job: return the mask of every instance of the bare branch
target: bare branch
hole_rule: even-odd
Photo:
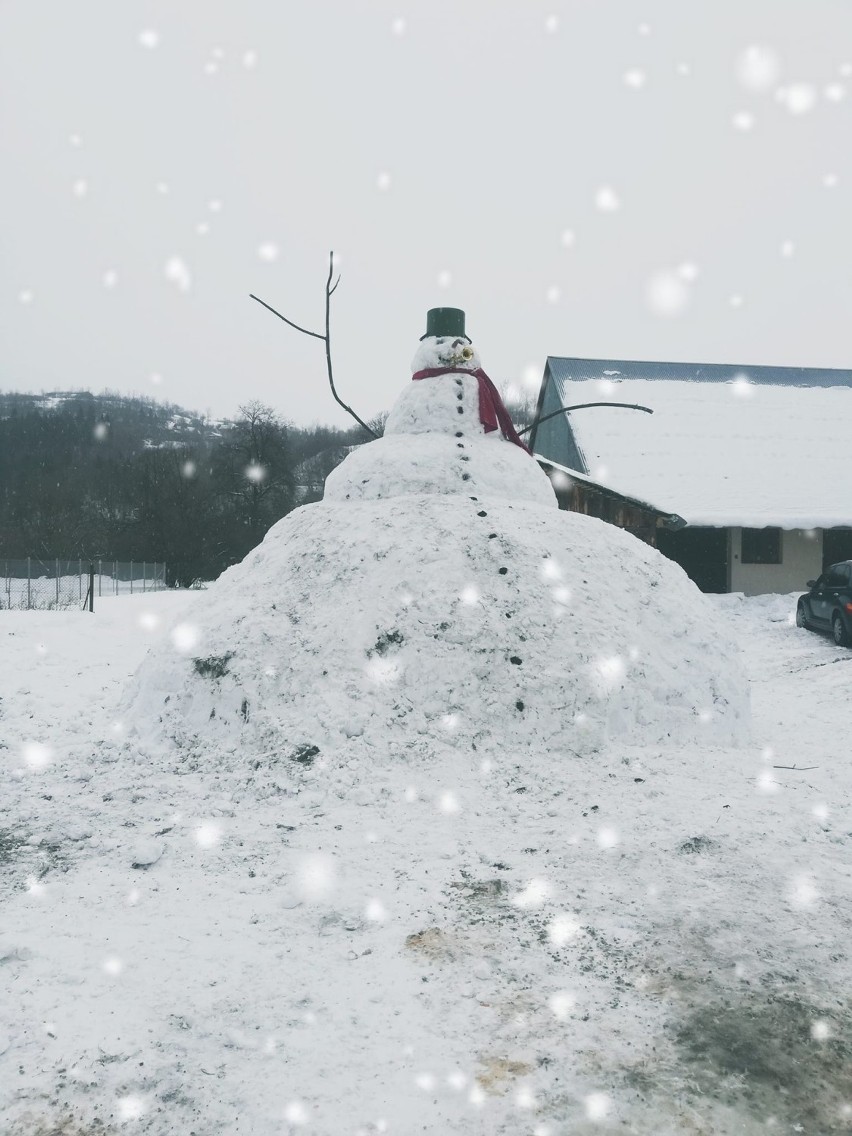
[[[333,294],[340,282],[341,277],[339,273],[337,280],[330,290],[329,295],[330,296]]]
[[[307,335],[321,339],[326,339],[323,335],[305,329],[295,323],[283,315],[264,301],[254,294],[250,294],[250,298],[255,300],[273,313],[286,323],[295,329]]]
[[[647,407],[637,404],[628,404],[605,401],[606,402],[594,402],[563,407],[534,421],[530,426],[518,431],[519,436],[524,434],[541,424],[561,414],[575,410],[584,408],[605,406],[631,409],[653,414],[653,410]]]
[[[332,394],[336,402],[352,416],[366,432],[374,438],[377,438],[377,434],[346,404],[338,396],[334,383],[331,354],[330,333],[330,301],[334,288],[330,287],[333,274],[333,251],[330,251],[329,271],[326,288],[325,324],[326,333],[324,337],[326,350],[327,371]]]

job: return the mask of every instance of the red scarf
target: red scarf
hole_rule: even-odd
[[[412,377],[414,381],[449,374],[471,375],[477,378],[479,387],[479,417],[486,433],[500,429],[505,438],[531,455],[531,452],[518,435],[497,389],[492,381],[482,369],[471,370],[449,366],[428,368],[415,372]]]

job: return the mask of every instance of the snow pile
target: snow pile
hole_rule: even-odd
[[[678,567],[625,532],[591,518],[559,512],[548,480],[528,454],[495,434],[485,435],[478,416],[478,388],[475,378],[456,374],[416,381],[403,395],[389,420],[387,437],[356,450],[328,479],[326,501],[297,509],[272,529],[260,547],[227,573],[197,602],[192,621],[148,657],[134,683],[127,715],[132,740],[149,748],[175,744],[186,754],[238,771],[291,769],[316,755],[345,757],[354,740],[375,750],[378,761],[418,746],[427,754],[437,747],[505,747],[570,756],[593,754],[613,738],[644,745],[672,740],[720,745],[742,741],[748,729],[748,693],[733,647],[714,610]]]

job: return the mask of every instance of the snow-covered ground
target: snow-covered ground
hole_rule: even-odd
[[[701,1134],[852,1131],[852,1018],[849,717],[852,653],[793,626],[794,597],[713,597],[717,617],[740,647],[752,692],[753,741],[737,749],[678,742],[640,746],[611,742],[599,753],[565,755],[532,747],[424,747],[391,761],[353,740],[352,758],[332,771],[306,750],[277,795],[253,793],[234,779],[232,755],[223,769],[155,760],[128,743],[117,711],[129,677],[168,626],[191,627],[198,596],[171,592],[103,599],[97,612],[0,612],[0,1113],[3,1136],[112,1133],[468,1134],[535,1136],[613,1132]]]

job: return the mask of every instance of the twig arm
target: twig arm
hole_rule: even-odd
[[[266,308],[290,326],[299,331],[307,335],[321,339],[326,338],[319,333],[310,331],[298,325],[283,315],[264,301],[254,294],[250,294],[250,297]]]
[[[579,404],[561,408],[542,417],[523,429],[518,431],[519,436],[527,433],[535,427],[561,414],[584,408],[605,406],[631,409],[653,414],[653,409],[637,404],[629,404],[604,401]]]
[[[330,305],[331,297],[340,279],[332,287],[333,267],[333,250],[329,260],[329,271],[326,286],[325,321],[325,337],[319,337],[324,339],[325,346],[328,378],[332,394],[336,402],[351,415],[368,434],[375,439],[379,436],[354,412],[354,410],[341,400],[337,393],[334,383],[331,353],[330,332]]]

